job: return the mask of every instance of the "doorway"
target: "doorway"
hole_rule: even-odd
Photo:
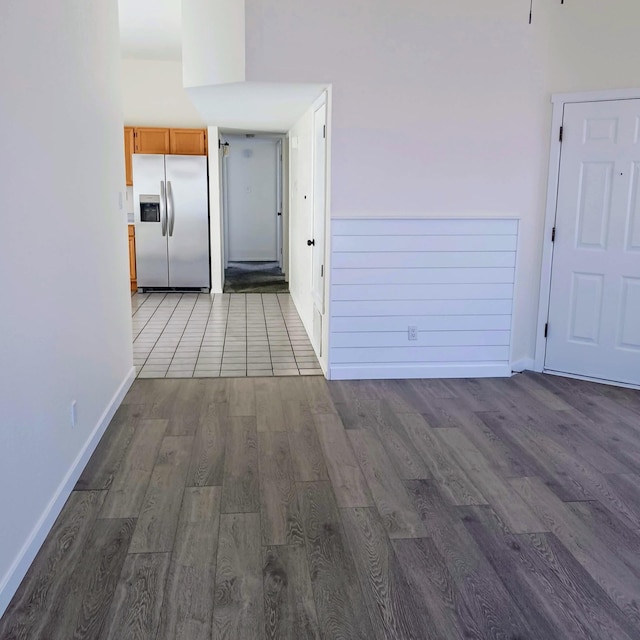
[[[287,293],[288,288],[283,259],[283,183],[282,134],[233,133],[221,135],[222,163],[222,181],[224,228],[224,293]]]
[[[640,385],[640,214],[640,99],[603,99],[562,103],[562,114],[555,114],[560,123],[557,193],[550,239],[550,270],[547,317],[545,324],[544,370],[551,372],[628,385]]]

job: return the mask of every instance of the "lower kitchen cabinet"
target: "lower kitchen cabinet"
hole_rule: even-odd
[[[135,225],[131,224],[128,227],[129,251],[130,275],[130,279],[131,291],[133,292],[137,291],[136,257],[135,242]]]

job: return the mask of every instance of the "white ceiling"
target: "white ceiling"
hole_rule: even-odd
[[[181,0],[118,0],[122,57],[133,58],[167,60],[181,60]]]

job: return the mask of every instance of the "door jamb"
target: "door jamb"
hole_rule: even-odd
[[[545,325],[548,321],[551,283],[553,251],[552,232],[556,218],[560,165],[562,144],[559,137],[559,132],[563,122],[565,104],[576,103],[623,100],[628,99],[640,99],[640,89],[622,89],[571,93],[563,93],[553,94],[551,100],[553,107],[551,133],[550,156],[543,241],[543,250],[541,272],[535,354],[534,371],[540,372],[544,370],[546,351]]]

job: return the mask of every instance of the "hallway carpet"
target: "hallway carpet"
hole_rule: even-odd
[[[224,293],[274,293],[289,292],[288,284],[277,263],[271,262],[251,262],[247,263],[235,262],[230,264],[225,271]]]

